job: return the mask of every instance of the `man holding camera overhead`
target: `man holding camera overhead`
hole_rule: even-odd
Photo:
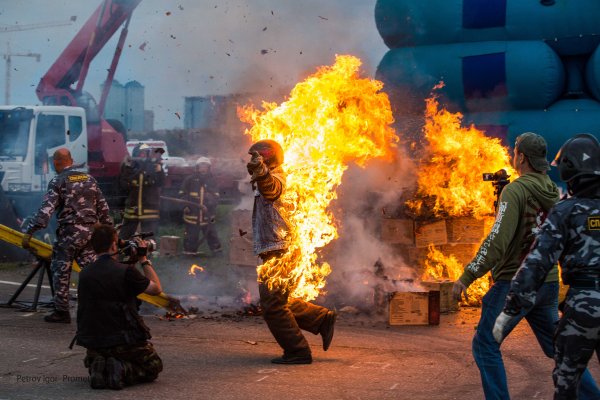
[[[97,256],[97,260],[82,271],[79,277],[76,343],[88,349],[83,363],[89,370],[91,387],[95,389],[108,388],[118,390],[126,386],[155,380],[162,369],[162,361],[149,341],[151,334],[138,312],[139,300],[135,297],[142,293],[156,295],[162,292],[160,281],[146,255],[134,256],[130,264],[119,263],[116,259],[118,251],[118,236],[116,231],[111,225],[97,225],[93,231],[90,242]],[[137,237],[135,249],[145,249],[148,243]],[[133,261],[139,261],[142,267],[143,274],[136,269]]]
[[[48,183],[48,190],[43,199],[41,207],[27,226],[22,242],[22,247],[26,249],[30,247],[29,242],[34,233],[47,227],[52,215],[56,210],[58,226],[52,254],[51,269],[55,311],[43,319],[47,322],[60,323],[70,323],[69,302],[69,290],[70,278],[73,260],[76,260],[82,269],[95,260],[95,255],[89,244],[93,225],[99,222],[105,224],[112,224],[107,203],[95,179],[88,174],[75,169],[70,151],[65,148],[60,148],[53,154],[53,164],[57,175]]]

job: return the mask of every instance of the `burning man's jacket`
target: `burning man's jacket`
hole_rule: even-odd
[[[210,222],[214,222],[219,196],[218,188],[214,177],[209,173],[203,175],[199,173],[194,173],[184,179],[182,186],[179,192],[179,196],[184,199],[198,205],[200,207],[186,206],[184,210],[184,222],[196,225],[204,225]]]
[[[30,234],[46,227],[53,213],[57,211],[57,221],[59,225],[83,225],[90,226],[98,222],[105,224],[112,224],[107,203],[95,179],[87,173],[76,170],[72,167],[67,167],[50,181],[48,185],[48,189],[43,199],[42,205],[27,227],[26,232]]]
[[[600,189],[588,197],[572,197],[560,202],[552,209],[543,225],[530,254],[526,258],[513,280],[506,304],[505,311],[511,315],[516,315],[521,309],[529,306],[535,302],[536,292],[557,261],[561,264],[563,282],[573,288],[594,288],[600,280]]]
[[[495,223],[487,237],[485,238],[473,260],[467,265],[462,275],[459,279],[467,287],[475,280],[481,277],[491,270],[493,281],[506,280],[511,280],[525,257],[528,253],[537,233],[549,210],[559,199],[558,188],[547,175],[538,173],[529,173],[518,178],[503,189],[499,200]],[[558,280],[558,271],[556,266],[548,273],[547,282],[554,282]]]
[[[159,160],[127,157],[121,166],[120,181],[120,187],[128,191],[128,196],[126,200],[124,218],[131,219],[146,220],[159,219],[159,212],[161,188],[163,186],[165,173]]]
[[[104,348],[122,345],[142,343],[151,337],[148,329],[138,313],[136,295],[125,285],[125,273],[127,269],[134,267],[114,261],[109,255],[102,255],[93,263],[81,271],[79,276],[77,322],[77,329],[76,338],[77,344],[89,348]]]
[[[254,183],[255,189],[255,194],[252,220],[254,248],[254,254],[259,255],[266,252],[285,249],[288,245],[286,239],[289,230],[286,222],[280,213],[279,209],[283,207],[280,197],[283,192],[285,184],[285,179],[282,169],[279,167],[269,172]]]

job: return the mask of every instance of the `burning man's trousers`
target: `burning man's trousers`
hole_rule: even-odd
[[[69,311],[69,295],[70,279],[73,260],[76,260],[79,266],[83,268],[95,261],[96,255],[89,242],[91,235],[91,226],[87,225],[67,225],[61,226],[57,229],[57,239],[54,244],[50,268],[52,273],[52,284],[54,291],[54,305],[56,310],[61,311]]]
[[[184,251],[191,252],[196,252],[201,242],[200,234],[202,233],[207,242],[209,249],[214,252],[222,250],[221,244],[217,234],[216,225],[213,223],[208,223],[204,225],[200,225],[187,223],[185,225],[184,243],[183,245]]]
[[[482,300],[481,315],[472,344],[473,356],[479,369],[486,400],[494,399],[503,400],[510,398],[508,388],[506,374],[499,345],[494,338],[492,332],[495,320],[504,308],[506,296],[510,288],[510,281],[496,281]],[[516,318],[511,321],[511,326],[506,328],[509,333],[524,317],[529,324],[546,356],[552,358],[554,354],[553,338],[558,317],[558,282],[549,282],[542,285],[537,293],[535,305],[529,310],[525,310]],[[579,389],[579,399],[600,399],[600,391],[597,386],[589,371],[585,370],[581,378]]]
[[[288,299],[288,293],[284,294],[276,290],[269,290],[266,284],[259,282],[259,289],[260,299],[263,310],[263,316],[272,334],[278,343],[283,348],[285,356],[298,356],[311,355],[311,351],[309,345],[300,329],[306,330],[314,334],[318,334],[321,325],[329,309],[298,299]]]
[[[122,362],[125,370],[125,376],[124,381],[126,385],[131,385],[139,383],[154,381],[163,368],[162,361],[154,349],[150,342],[133,345],[124,345],[100,349],[87,349],[87,353],[84,359],[84,365],[89,369],[96,357],[101,356],[106,358],[112,357]]]

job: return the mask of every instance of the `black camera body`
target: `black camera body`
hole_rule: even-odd
[[[494,203],[494,208],[497,210],[501,192],[506,185],[510,183],[510,176],[505,169],[501,169],[493,173],[483,173],[483,181],[491,181],[495,189],[494,193],[496,197],[496,201]]]
[[[155,240],[147,239],[155,234],[152,232],[143,232],[133,235],[129,240],[119,240],[118,246],[119,248],[119,258],[121,262],[128,264],[136,264],[141,257],[150,255],[157,248]],[[140,244],[140,241],[135,239],[141,239],[145,242]]]
[[[483,173],[483,181],[490,181],[495,182],[507,180],[511,176],[509,175],[508,175],[506,170],[502,169],[498,171],[493,173]]]

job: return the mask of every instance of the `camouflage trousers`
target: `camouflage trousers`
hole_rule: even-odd
[[[564,313],[558,324],[555,336],[555,367],[553,373],[553,377],[555,388],[555,399],[578,399],[578,393],[577,389],[582,375],[595,350],[600,362],[600,291],[570,288],[567,296]]]
[[[129,345],[122,345],[108,348],[98,349],[87,349],[87,353],[84,359],[84,365],[89,369],[95,358],[101,356],[105,358],[112,357],[122,362],[124,366],[125,374],[124,382],[127,386],[145,382],[150,382],[155,380],[163,369],[162,361],[149,341],[141,344]]]
[[[91,237],[92,229],[92,225],[68,225],[66,226],[60,226],[57,230],[57,238],[53,246],[52,261],[50,266],[52,274],[52,284],[54,291],[54,305],[56,310],[61,311],[69,311],[69,293],[70,279],[73,261],[76,260],[79,266],[83,268],[95,261],[96,255],[89,242]]]

